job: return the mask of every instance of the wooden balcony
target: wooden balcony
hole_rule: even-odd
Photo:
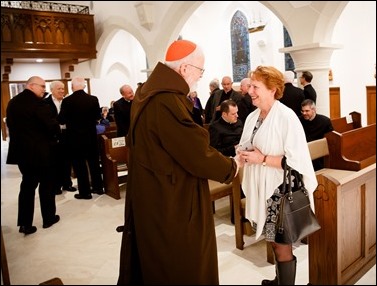
[[[94,23],[93,15],[74,13],[68,13],[11,8],[7,8],[1,7],[1,58],[3,63],[6,59],[25,58],[57,58],[64,62],[74,59],[79,62],[96,58],[96,47]]]

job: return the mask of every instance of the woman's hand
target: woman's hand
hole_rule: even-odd
[[[255,149],[251,151],[244,151],[238,150],[237,153],[238,158],[239,156],[239,161],[242,162],[247,165],[250,164],[261,164],[263,160],[264,156],[257,148],[253,148]]]

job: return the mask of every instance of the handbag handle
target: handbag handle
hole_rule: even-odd
[[[295,186],[297,186],[296,190],[300,190],[307,194],[307,191],[304,184],[302,176],[298,171],[294,170],[285,162],[284,167],[283,178],[283,185],[282,189],[283,193],[284,194],[288,193],[288,200],[291,201],[293,200],[292,181],[292,173],[295,178]],[[286,183],[287,179],[288,177],[288,183]]]

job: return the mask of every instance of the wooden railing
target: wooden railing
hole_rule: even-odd
[[[58,58],[62,60],[67,59],[91,59],[96,58],[96,45],[93,15],[85,14],[77,14],[46,11],[40,11],[1,7],[1,54],[2,60],[18,58]]]

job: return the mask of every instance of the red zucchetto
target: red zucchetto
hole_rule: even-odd
[[[166,61],[176,61],[181,59],[187,56],[193,52],[196,48],[196,44],[190,41],[186,40],[177,40],[172,43],[169,47],[166,53],[165,60]]]

